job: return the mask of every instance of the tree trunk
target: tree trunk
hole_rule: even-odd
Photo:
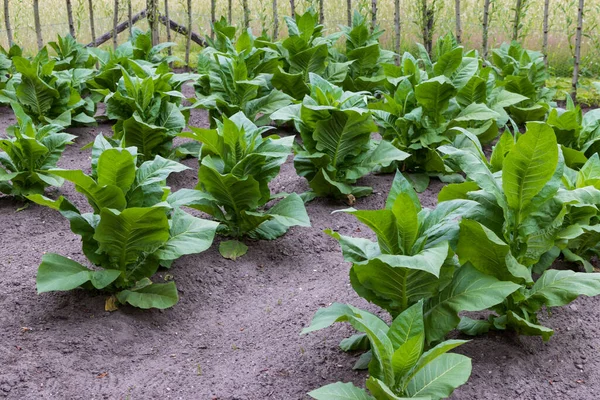
[[[371,30],[374,31],[377,24],[377,0],[372,0],[371,5],[371,18],[372,16],[371,25]]]
[[[461,44],[462,42],[462,36],[461,15],[461,9],[460,0],[455,0],[455,9],[456,29],[456,38],[458,43]]]
[[[211,0],[211,38],[214,39],[215,34],[214,29],[214,25],[216,21],[216,0]],[[165,0],[166,3],[167,0]],[[168,19],[168,14],[167,17]]]
[[[290,0],[291,16],[292,19],[295,19],[295,0]]]
[[[352,26],[352,0],[347,0],[347,24],[348,26]]]
[[[118,44],[117,41],[118,35],[117,31],[117,27],[119,23],[119,0],[114,0],[114,4],[113,25],[113,33],[112,37],[113,41],[113,48],[116,49]]]
[[[160,40],[159,36],[158,15],[159,15],[158,11],[158,0],[147,0],[147,18],[151,34],[152,45],[154,46],[158,44]]]
[[[12,30],[10,22],[9,7],[9,0],[4,0],[4,15],[6,28],[9,47],[9,48],[12,47],[13,43],[13,37]]]
[[[232,0],[228,0],[228,22],[231,26],[232,20],[232,12],[233,8],[232,4]]]
[[[170,19],[168,1],[169,0],[164,0],[165,13],[165,17],[167,20],[171,20]],[[166,32],[167,38],[167,42],[171,42],[171,31],[167,26]],[[168,55],[171,56],[172,54],[172,49],[170,46],[168,49]]]
[[[133,34],[133,23],[132,4],[132,0],[128,0],[128,14],[129,30],[130,38]]]
[[[273,40],[276,40],[278,36],[279,27],[278,14],[277,4],[277,0],[273,0]]]
[[[483,17],[482,30],[482,53],[484,59],[487,59],[488,55],[488,48],[489,16],[489,12],[490,0],[485,0],[484,3]]]
[[[187,67],[189,67],[189,60],[191,44],[192,28],[192,0],[187,0],[188,26],[188,34],[186,44],[185,62]]]
[[[544,56],[544,61],[547,68],[548,66],[548,43],[549,21],[549,6],[550,0],[545,0],[544,8],[543,23],[543,37],[542,52]]]
[[[423,24],[422,29],[423,43],[428,53],[431,55],[433,46],[432,42],[433,40],[434,11],[433,6],[429,7],[426,0],[422,0],[422,22]]]
[[[517,41],[519,37],[520,24],[521,14],[521,9],[523,4],[523,0],[516,0],[515,9],[515,13],[513,23],[513,30],[512,39],[513,41]]]
[[[580,54],[582,37],[583,19],[584,4],[584,0],[579,0],[578,12],[577,27],[575,45],[574,67],[572,83],[572,91],[571,95],[574,102],[577,100],[577,90],[579,74],[580,66]]]
[[[37,42],[38,50],[41,50],[44,45],[43,42],[42,32],[41,27],[39,11],[39,0],[33,0],[34,21],[37,39]]]
[[[66,5],[68,21],[69,28],[69,32],[72,37],[75,38],[75,31],[73,17],[71,0],[66,0]]]
[[[244,26],[246,29],[249,28],[250,20],[250,11],[248,3],[248,0],[242,0],[243,9],[244,15]]]
[[[401,57],[400,53],[401,37],[400,12],[400,0],[394,0],[395,6],[394,18],[395,36],[395,50],[397,54],[396,59],[396,64],[399,65]]]
[[[319,24],[323,25],[325,20],[324,13],[324,0],[319,0]]]

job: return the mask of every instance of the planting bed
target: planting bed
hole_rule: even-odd
[[[276,241],[247,242],[250,251],[238,261],[225,260],[218,252],[219,237],[208,251],[179,259],[170,271],[162,271],[160,277],[176,280],[181,300],[175,307],[165,310],[141,310],[126,306],[113,313],[104,312],[104,296],[82,291],[36,295],[34,278],[43,252],[55,252],[85,263],[79,240],[59,213],[34,204],[19,212],[23,204],[0,196],[0,397],[15,399],[249,399],[307,399],[306,392],[334,381],[352,381],[361,386],[367,372],[351,371],[357,355],[342,353],[337,345],[353,331],[342,324],[304,337],[299,334],[318,308],[335,301],[370,308],[349,286],[348,263],[344,262],[337,242],[322,232],[326,227],[359,237],[367,231],[351,215],[330,213],[346,205],[333,201],[318,199],[306,204],[313,228],[295,228]],[[597,300],[583,297],[566,307],[543,315],[543,323],[555,329],[555,336],[545,345],[540,338],[518,337],[510,333],[484,335],[456,350],[473,358],[473,373],[467,384],[457,389],[451,399],[600,399],[600,310]],[[68,147],[59,163],[60,167],[90,169],[89,150],[80,150],[100,132],[110,133],[108,124],[93,128],[68,130],[79,136],[74,145]],[[393,175],[369,176],[363,183],[374,186],[374,195],[358,200],[355,206],[360,209],[377,209],[383,206]],[[304,179],[296,175],[290,158],[272,184],[272,192],[305,192],[308,188]],[[172,176],[168,182],[175,189],[195,187],[197,160],[185,160],[190,170]],[[434,181],[421,197],[424,206],[434,206],[441,183]],[[84,208],[85,201],[68,183],[59,191]],[[12,110],[0,108],[0,130],[15,122]],[[207,115],[203,110],[192,113],[190,126],[208,126]]]

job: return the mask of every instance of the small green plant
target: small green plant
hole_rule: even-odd
[[[31,194],[41,194],[47,186],[62,186],[63,180],[47,171],[54,168],[66,146],[74,140],[75,136],[62,132],[63,127],[58,125],[46,125],[37,129],[31,118],[25,114],[21,106],[17,103],[13,103],[12,107],[17,119],[17,124],[7,130],[8,137],[0,140],[0,192],[22,199]]]
[[[282,235],[292,226],[310,226],[310,222],[301,198],[296,194],[279,194],[272,196],[268,185],[270,181],[278,175],[281,166],[290,154],[294,136],[283,138],[275,136],[263,138],[262,134],[271,128],[257,127],[240,112],[230,118],[224,117],[223,121],[218,121],[216,130],[191,128],[192,132],[183,132],[180,136],[193,139],[202,143],[200,154],[199,182],[195,190],[181,190],[173,194],[168,201],[174,204],[185,205],[205,212],[221,223],[219,233],[238,239],[247,236],[256,239],[272,240]],[[233,258],[243,255],[248,247],[235,240],[221,243],[220,250],[224,257]],[[263,209],[271,200],[282,197],[284,198],[267,210]]]
[[[150,279],[161,266],[169,267],[173,261],[184,255],[202,252],[210,247],[218,224],[191,216],[179,209],[173,209],[164,201],[170,190],[163,184],[169,174],[187,169],[187,167],[159,156],[136,167],[136,148],[115,148],[100,135],[95,141],[92,153],[92,172],[89,176],[78,170],[51,170],[54,174],[74,183],[77,191],[85,195],[93,211],[89,213],[82,213],[64,197],[54,200],[38,195],[27,196],[30,200],[58,211],[70,221],[72,231],[81,237],[83,251],[90,262],[100,269],[92,269],[66,257],[50,253],[44,255],[36,279],[38,293],[53,291],[66,291],[81,287],[85,289],[97,289],[112,295],[107,299],[106,310],[113,310],[118,303],[143,308],[169,308],[178,302],[178,296],[174,281],[154,284]]]
[[[348,305],[336,303],[327,308],[320,309],[313,318],[311,325],[303,330],[303,334],[326,328],[337,322],[348,322],[352,327],[366,335],[373,355],[369,364],[369,376],[365,385],[370,393],[363,389],[358,388],[351,383],[332,383],[307,394],[317,400],[333,400],[346,398],[360,400],[384,400],[412,398],[437,400],[449,397],[456,388],[466,383],[471,373],[471,360],[463,355],[448,352],[468,341],[461,340],[448,340],[426,351],[426,326],[424,322],[423,302],[418,302],[397,316],[390,326],[373,314]]]

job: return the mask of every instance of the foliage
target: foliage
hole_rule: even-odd
[[[310,396],[318,400],[334,400],[344,398],[362,400],[382,400],[412,398],[436,400],[449,397],[454,389],[466,383],[471,373],[471,360],[463,355],[448,352],[465,343],[463,340],[447,340],[425,352],[425,340],[427,328],[424,321],[423,302],[418,302],[398,315],[389,326],[375,315],[348,305],[336,303],[327,308],[320,309],[313,318],[311,325],[302,332],[306,333],[325,328],[336,322],[348,322],[357,330],[364,333],[368,339],[373,356],[369,364],[369,376],[366,385],[371,394],[348,383],[337,382],[310,392]]]
[[[295,147],[294,163],[297,173],[307,179],[312,190],[312,195],[351,199],[367,195],[373,190],[369,187],[356,187],[350,186],[366,174],[407,158],[408,154],[397,149],[388,142],[371,139],[371,133],[377,130],[370,113],[366,108],[367,92],[347,92],[315,74],[310,73],[310,96],[306,96],[302,103],[286,107],[271,115],[271,119],[278,121],[293,121],[302,138],[302,144]]]
[[[217,130],[191,128],[193,132],[184,132],[180,136],[193,139],[202,143],[200,154],[199,182],[195,190],[180,190],[169,197],[168,201],[173,204],[189,206],[207,213],[221,223],[219,232],[237,239],[246,236],[256,239],[274,239],[282,235],[292,226],[310,226],[310,222],[301,198],[296,194],[280,194],[272,196],[267,184],[278,175],[281,166],[287,159],[292,147],[293,137],[280,138],[276,136],[261,137],[269,128],[258,128],[240,112],[230,118],[224,117],[223,121],[217,121]],[[278,197],[284,197],[278,203],[264,210],[266,204]],[[229,251],[222,250],[222,254],[229,254]],[[236,256],[242,255],[235,251]]]
[[[51,170],[52,173],[75,184],[75,189],[85,196],[94,212],[82,213],[64,197],[54,200],[38,195],[27,196],[30,200],[58,211],[70,221],[71,230],[81,237],[83,252],[89,261],[101,269],[91,269],[75,261],[56,254],[45,254],[37,273],[37,288],[39,293],[51,291],[66,291],[81,287],[87,289],[98,289],[113,295],[107,302],[107,309],[112,309],[115,302],[142,308],[165,308],[173,306],[179,299],[174,282],[154,283],[150,280],[160,266],[170,266],[173,261],[184,255],[202,252],[210,247],[217,227],[217,223],[196,218],[177,208],[173,209],[164,201],[170,192],[163,184],[170,173],[184,171],[187,167],[159,156],[136,167],[136,148],[116,148],[100,135],[96,139],[92,152],[92,172],[89,176],[78,170]]]
[[[62,186],[62,179],[46,171],[56,167],[56,164],[67,144],[71,144],[75,136],[62,132],[62,127],[58,125],[46,125],[37,129],[30,118],[18,103],[13,103],[12,107],[17,118],[17,124],[7,129],[8,137],[0,140],[0,149],[4,152],[0,152],[0,192],[19,198],[23,198],[30,194],[41,194],[47,186]]]
[[[564,161],[552,129],[545,123],[529,122],[525,133],[514,143],[507,132],[493,151],[492,165],[469,152],[448,147],[440,148],[452,161],[458,164],[472,182],[450,185],[443,189],[439,197],[440,201],[458,198],[470,198],[481,203],[482,212],[471,219],[461,220],[457,252],[461,264],[466,264],[501,281],[517,283],[521,288],[508,297],[503,303],[491,308],[498,316],[490,316],[489,321],[464,320],[459,328],[470,333],[478,333],[492,329],[512,329],[524,335],[540,335],[546,341],[553,334],[552,330],[539,324],[537,313],[543,306],[551,307],[565,305],[581,295],[600,295],[600,276],[548,269],[568,240],[572,240],[585,233],[580,223],[589,219],[588,211],[593,210],[594,216],[600,200],[600,191],[590,186],[569,190],[560,187],[564,169]],[[494,165],[503,172],[494,175],[490,168]],[[542,274],[534,284],[533,272]]]
[[[47,43],[55,51],[56,55],[52,59],[56,60],[54,71],[72,70],[70,69],[81,68],[88,69],[93,68],[97,60],[88,50],[89,49],[77,42],[70,34],[63,36],[58,35],[57,41]]]

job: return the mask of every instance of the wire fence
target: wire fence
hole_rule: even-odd
[[[573,62],[577,6],[576,0],[551,0],[548,61],[551,72],[558,76],[569,76],[573,70]],[[600,25],[600,1],[589,1],[586,9],[582,43],[581,76],[596,77],[600,75],[600,35],[596,33]],[[30,0],[9,0],[9,11],[14,41],[31,54],[37,50],[33,13]],[[54,40],[59,34],[63,35],[69,32],[66,13],[65,0],[40,0],[41,29],[45,42]],[[510,40],[512,33],[512,5],[515,0],[492,0],[489,38],[490,49]],[[463,27],[463,42],[466,48],[482,49],[482,0],[462,0],[461,16]],[[527,0],[530,4],[522,24],[520,39],[526,47],[538,50],[542,48],[542,14],[543,0]],[[402,50],[414,50],[416,42],[423,42],[418,22],[418,2],[403,2],[401,12]],[[272,35],[273,24],[273,0],[249,0],[251,27],[256,35],[265,30]],[[392,49],[394,41],[394,13],[392,0],[379,0],[377,24],[386,31],[380,39],[384,47]],[[96,37],[113,29],[114,0],[93,0],[93,6]],[[80,42],[91,43],[88,0],[72,0],[76,37]],[[454,1],[437,0],[434,38],[455,30]],[[339,25],[346,25],[346,0],[324,0],[325,30],[329,33],[337,31]],[[202,35],[210,35],[210,0],[192,0],[193,30]],[[186,0],[169,0],[170,18],[183,25],[187,20]],[[291,14],[289,0],[278,0],[279,38],[287,33],[283,17]],[[232,24],[243,27],[243,11],[240,0],[232,0]],[[228,16],[229,0],[216,0],[215,17]],[[353,6],[363,14],[370,13],[371,0],[353,0]],[[317,7],[319,0],[296,0],[297,12],[302,12],[310,6]],[[120,0],[119,22],[127,21],[128,0]],[[134,14],[145,8],[146,0],[131,0]],[[0,29],[0,44],[5,48],[8,44],[6,29]],[[184,36],[173,34],[172,39],[183,47],[186,40]],[[141,30],[149,29],[145,19],[136,24]],[[161,40],[166,40],[166,27],[160,25]],[[128,38],[127,30],[119,36],[120,43]],[[160,12],[164,11],[164,1],[159,1]]]

